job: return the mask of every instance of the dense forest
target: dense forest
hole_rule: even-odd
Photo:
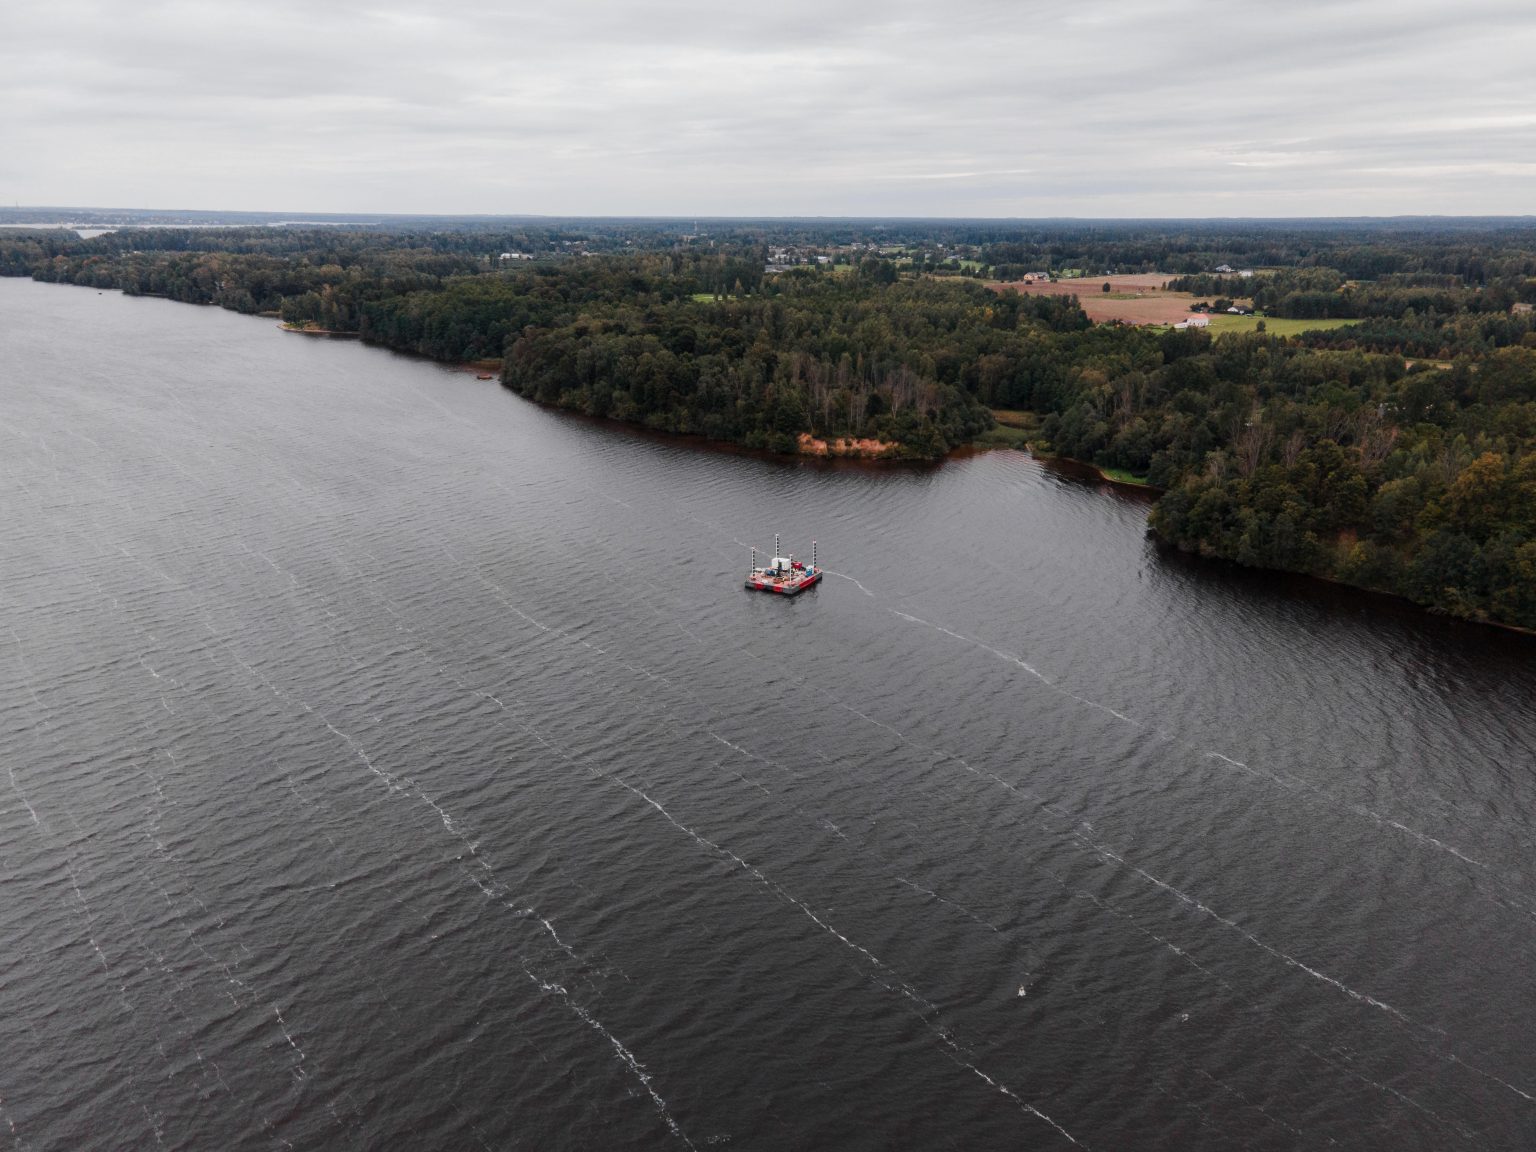
[[[1138,475],[1163,490],[1151,526],[1176,546],[1240,563],[1310,573],[1399,594],[1451,614],[1536,628],[1536,251],[1536,224],[1504,221],[1024,224],[980,221],[512,221],[370,221],[365,226],[124,229],[84,239],[66,230],[0,230],[0,272],[270,315],[448,361],[500,361],[503,384],[543,404],[785,452],[850,437],[894,455],[935,458],[990,431],[995,410],[1028,410],[1040,419],[1036,448]],[[1091,325],[1073,296],[1023,295],[986,286],[987,276],[1056,269],[1176,274],[1173,286],[1221,304],[1238,299],[1270,316],[1335,324],[1289,336]]]

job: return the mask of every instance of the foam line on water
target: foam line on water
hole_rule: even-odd
[[[1349,805],[1326,792],[1298,779],[1292,784],[1275,773],[1255,771],[1245,764],[1219,753],[1207,752],[1207,756],[1227,763],[1258,776],[1268,778],[1294,792],[1306,792],[1326,802],[1404,834],[1422,845],[1445,853],[1487,871],[1487,866],[1451,845],[1358,805]],[[1057,694],[1138,728],[1147,728],[1145,724],[1109,706],[1066,689],[1018,655],[1007,652],[923,618],[892,608],[886,608],[898,617],[931,629],[987,652],[1022,669]],[[904,736],[889,726],[843,703],[843,708],[904,740]],[[711,731],[711,735],[734,750],[753,759],[761,759],[738,745],[722,738]],[[854,578],[845,574],[828,572],[857,584],[866,595],[874,595]],[[1159,738],[1172,741],[1176,738],[1159,727],[1155,732]],[[514,611],[539,627],[549,629],[514,607]],[[657,678],[652,674],[624,662],[627,668]],[[1508,886],[1495,878],[1489,877],[1497,886],[1509,891]],[[1517,906],[1515,910],[1535,916],[1530,910]],[[688,695],[698,701],[697,696],[689,690]],[[670,712],[670,708],[662,702],[661,707]]]
[[[219,649],[249,678],[286,703],[320,720],[327,730],[337,737],[389,791],[419,801],[434,814],[444,830],[464,844],[468,856],[490,876],[490,867],[477,857],[477,844],[460,829],[451,812],[410,777],[397,775],[380,767],[364,746],[348,733],[339,728],[315,705],[290,693],[238,655],[231,640],[219,631],[207,610],[199,604],[204,628],[214,637]],[[207,950],[191,929],[183,925],[187,940],[210,964],[220,969],[233,989],[229,997],[238,1010],[243,1008],[241,993],[254,1002],[260,1002],[261,996]],[[308,1057],[278,1007],[268,1004],[283,1036],[298,1057],[291,1070],[296,1080],[308,1078],[304,1065]],[[486,897],[500,894],[493,877],[490,884],[465,867],[465,874]],[[168,892],[161,888],[162,896],[178,920],[182,918]],[[556,937],[556,942],[567,954],[581,962],[577,954]],[[548,933],[555,935],[547,918],[536,917]],[[505,704],[492,694],[478,693],[504,708]],[[162,795],[158,778],[149,773],[158,794]],[[148,834],[163,854],[163,845],[153,838],[153,825]],[[215,1073],[221,1085],[226,1082],[215,1064]],[[290,777],[290,790],[300,797]],[[189,895],[206,910],[194,892]],[[166,750],[166,755],[175,763],[174,754]],[[327,840],[334,846],[336,841],[326,833]]]
[[[462,843],[481,871],[479,875],[465,869],[466,876],[487,898],[499,898],[506,890],[497,880],[490,864],[478,854],[478,845],[458,825],[453,815],[410,777],[398,776],[379,767],[363,747],[348,734],[337,728],[315,707],[301,700],[295,702],[322,720],[326,728],[343,740],[368,770],[392,792],[420,802],[434,813],[444,830]],[[664,1102],[651,1083],[651,1079],[631,1053],[561,987],[535,980],[546,990],[556,987],[573,1011],[591,1027],[606,1037],[624,1061],[636,1075],[658,1106],[669,1127],[689,1148],[693,1147],[671,1117]],[[535,921],[565,954],[579,965],[587,962],[559,937],[550,919],[533,908],[509,902],[503,905],[521,916]],[[273,1008],[285,1038],[298,1054],[301,1065],[305,1056],[278,1011]],[[515,723],[548,747],[553,747],[529,726],[513,719]],[[497,704],[505,713],[506,704],[492,694],[477,693]],[[290,698],[270,681],[266,681],[268,687],[283,698]],[[295,1065],[296,1078],[303,1079],[302,1069]],[[440,671],[447,673],[446,666],[439,666]],[[454,678],[461,688],[468,687]]]
[[[494,581],[477,572],[477,577],[483,585],[491,589],[504,606],[531,625],[542,631],[559,637],[569,643],[574,643],[614,660],[626,669],[671,684],[669,679],[634,665],[607,649],[571,635],[565,630],[537,619],[510,602],[504,589]],[[682,724],[700,731],[743,757],[779,768],[794,775],[792,771],[745,748],[707,727],[688,722],[663,701],[651,699],[650,704],[673,716]],[[977,916],[974,912],[902,877],[895,877],[899,882],[961,912],[973,921],[986,927],[995,932],[996,926]],[[438,669],[450,678],[461,688],[471,691],[484,698],[492,700],[505,710],[505,706],[499,699],[482,691],[473,689],[451,674],[444,665],[438,665]],[[901,733],[890,727],[847,705],[840,705],[870,723],[882,727],[899,738],[905,740]],[[771,791],[758,782],[750,780],[738,773],[732,772],[737,778],[767,795],[772,795]],[[553,746],[528,725],[517,723],[520,728],[553,750]],[[848,839],[836,826],[822,819],[821,824],[827,827],[843,840]],[[708,707],[689,690],[687,694],[703,707]],[[810,914],[803,904],[786,896],[804,912]],[[796,805],[794,810],[801,815],[809,817],[808,813]],[[654,801],[642,793],[637,793],[641,798],[654,805]],[[614,779],[622,785],[630,787],[625,781]],[[414,633],[408,626],[404,626],[406,631]],[[429,657],[435,665],[437,657]],[[846,938],[833,932],[847,943]],[[451,555],[451,550],[444,550]],[[671,816],[663,811],[663,815]]]
[[[0,1095],[0,1120],[3,1120],[10,1134],[13,1146],[17,1152],[30,1152],[31,1148],[30,1144],[21,1136],[14,1119],[7,1108],[5,1098]]]
[[[585,1008],[574,1000],[566,988],[558,984],[542,980],[524,966],[525,975],[544,993],[558,997],[579,1018],[608,1042],[622,1063],[626,1065],[650,1097],[659,1115],[673,1135],[690,1149],[696,1148],[672,1115],[665,1101],[653,1085],[651,1076],[628,1048]]]
[[[216,658],[209,661],[222,672],[232,672],[238,666],[253,684],[259,684],[278,699],[319,719],[332,734],[341,739],[369,770],[393,792],[403,792],[423,802],[438,818],[445,830],[465,843],[471,856],[476,848],[459,830],[450,812],[408,777],[400,778],[380,768],[366,749],[348,733],[339,728],[310,702],[287,691],[241,657],[232,640],[219,629],[208,606],[199,600],[191,587],[120,546],[118,552],[192,601],[194,612],[214,641],[215,649],[228,659],[230,667],[224,669]],[[232,990],[229,997],[237,1012],[261,1002],[260,995],[232,971],[230,965],[216,959],[185,920],[169,890],[145,871],[145,878],[159,892],[174,920],[180,923],[187,942],[211,966],[220,970]],[[72,859],[66,857],[65,862],[78,911],[86,926],[86,935],[107,979],[116,979],[119,970],[130,975],[134,969],[133,961],[115,967],[97,936],[97,920]],[[149,820],[143,832],[158,859],[170,865],[175,859],[157,832],[167,800],[161,777],[147,766],[145,770],[153,790],[152,803],[145,809]],[[269,1002],[266,1006],[284,1040],[297,1057],[290,1070],[296,1080],[307,1079],[305,1066],[308,1056],[279,1007]],[[38,726],[43,732],[51,729],[47,712],[32,686],[32,679],[21,640],[11,629],[26,683],[38,712]],[[170,975],[176,990],[184,994],[187,990],[161,955],[136,930],[131,922],[126,927],[145,954],[155,959],[161,970]],[[11,769],[9,773],[12,786],[33,819],[33,824],[48,842],[52,840],[47,825],[32,806]],[[126,621],[136,632],[158,645],[158,640],[128,617],[120,600],[106,592],[99,581],[92,579],[98,595],[125,616]],[[154,682],[164,681],[174,689],[184,688],[176,678],[167,676],[149,662],[147,649],[137,657],[137,663]],[[214,1078],[227,1094],[231,1091],[217,1062],[208,1060],[194,1042],[187,1040],[200,1069],[211,1064]],[[291,587],[299,588],[299,580],[264,552],[256,553],[240,542],[246,552],[258,556],[267,565],[287,578]],[[118,981],[118,994],[128,1015],[137,1015],[124,978]],[[173,995],[169,1002],[170,1010],[191,1025],[191,1021],[176,1002]],[[189,887],[188,897],[207,913],[207,907]],[[172,1059],[158,1039],[155,1046],[168,1065]],[[176,712],[158,686],[162,705],[168,713]],[[553,928],[548,919],[540,917],[545,930],[554,936]],[[557,944],[574,959],[575,953],[556,937]],[[286,1144],[266,1120],[265,1127],[275,1138]],[[176,763],[175,755],[168,749],[160,749],[172,763]],[[484,893],[491,894],[477,877],[471,876]],[[146,1117],[154,1127],[157,1123],[145,1107]],[[83,834],[85,830],[70,816],[75,828]],[[321,608],[333,619],[339,619],[322,604]],[[155,736],[146,729],[152,745]],[[290,789],[298,795],[290,777]],[[82,536],[90,547],[94,542]],[[129,1089],[134,1103],[140,1103]]]
[[[1076,832],[1075,836],[1105,858],[1113,861],[1169,894],[1186,906],[1237,933],[1253,945],[1317,980],[1332,986],[1356,1001],[1378,1009],[1404,1023],[1411,1024],[1437,1032],[1442,1031],[1418,1024],[1402,1011],[1379,999],[1357,990],[1260,939],[1232,920],[1223,916],[1200,901],[1136,865],[1129,863],[1116,852]]]
[[[1079,833],[1074,833],[1080,840],[1106,858],[1114,861],[1175,898],[1188,907],[1237,933],[1254,946],[1318,981],[1331,986],[1356,1001],[1381,1011],[1415,1031],[1430,1034],[1439,1040],[1447,1037],[1445,1030],[1415,1019],[1399,1009],[1375,997],[1351,987],[1342,981],[1263,941],[1234,921],[1221,915],[1200,901],[1139,867],[1129,863],[1112,850],[1098,844]],[[1499,1084],[1527,1101],[1536,1102],[1536,1097],[1451,1052],[1440,1054],[1448,1061],[1476,1072]]]
[[[1319,1051],[1304,1041],[1289,1035],[1288,1022],[1278,1018],[1274,1010],[1254,1003],[1241,994],[1233,985],[1214,971],[1199,963],[1189,952],[1138,923],[1135,916],[1120,909],[1098,895],[1072,885],[1056,873],[1045,870],[1057,883],[1076,897],[1086,899],[1105,912],[1123,921],[1134,930],[1169,950],[1182,961],[1221,987],[1245,1010],[1282,1028],[1292,1043],[1321,1063],[1380,1092],[1391,1096],[1465,1138],[1465,1132],[1457,1125],[1400,1090],[1372,1079],[1357,1069]],[[1223,1087],[1229,1086],[1202,1069],[1200,1073]],[[1290,1125],[1259,1108],[1260,1112],[1293,1131]]]
[[[944,897],[936,892],[898,875],[895,879],[900,883],[945,905],[955,909],[976,923],[985,927],[995,933],[999,931],[998,927],[980,916],[965,906]]]
[[[302,1066],[306,1058],[306,1054],[295,1039],[278,1006],[273,1005],[272,1010],[280,1030],[286,1041],[297,1055],[297,1060],[291,1070],[295,1080],[302,1080],[306,1078],[306,1074]]]
[[[1034,794],[1011,783],[988,769],[978,769],[963,758],[939,749],[926,749],[957,763],[974,775],[988,778],[1012,794],[1026,800],[1066,825],[1065,829],[1046,829],[1069,837],[1101,859],[1129,871],[1203,915],[1237,933],[1254,946],[1314,979],[1333,987],[1356,1001],[1384,1012],[1415,1032],[1445,1038],[1445,1030],[1417,1020],[1392,1005],[1354,988],[1257,937],[1229,918],[1224,917],[1195,898],[1153,875],[1084,833],[1072,816]],[[1536,1097],[1455,1055],[1436,1053],[1446,1059],[1480,1074],[1528,1100],[1536,1102]],[[883,723],[864,716],[873,724],[891,731],[915,747],[924,747]],[[1182,949],[1154,937],[1200,968]],[[1431,1116],[1435,1114],[1407,1098],[1402,1097]],[[864,715],[849,707],[857,715]]]
[[[26,658],[25,648],[19,635],[12,628],[8,628],[17,650],[17,662],[23,674],[23,680],[33,704],[39,726],[45,731],[51,730],[47,712],[33,685],[33,675]],[[10,787],[27,811],[35,828],[43,832],[48,831],[17,779],[14,762],[7,757],[7,771]]]
[[[888,611],[900,618],[925,627],[978,648],[1025,670],[1028,674],[1064,696],[1105,711],[1129,723],[1140,725],[1135,721],[1112,709],[1069,692],[1057,686],[1054,681],[1017,655],[1006,652],[927,620],[889,607]]]
[[[824,574],[840,578],[853,584],[868,597],[873,597],[876,595],[854,577],[825,568],[821,570],[825,573]]]
[[[1203,751],[1202,755],[1268,779],[1293,792],[1305,792],[1339,809],[1373,821],[1378,826],[1399,832],[1422,845],[1441,852],[1488,872],[1489,866],[1450,844],[1362,806],[1344,801],[1325,790],[1297,778],[1252,769],[1245,763],[1217,752]],[[893,608],[886,610],[905,620],[934,630],[986,652],[1004,661],[1020,667],[1055,693],[1088,707],[1105,713],[1136,728],[1147,728],[1144,723],[1107,705],[1066,689],[1018,656],[919,617]],[[1173,735],[1160,728],[1155,730],[1160,738],[1174,740]],[[1499,881],[1499,887],[1512,892],[1507,885]],[[1528,915],[1534,914],[1528,909],[1520,909]]]
[[[881,985],[902,996],[912,1004],[919,1019],[951,1052],[954,1060],[1000,1089],[1025,1111],[1042,1119],[1065,1134],[1065,1130],[1038,1110],[959,1057],[963,1050],[951,1031],[937,1020],[939,1010],[904,981],[883,961],[870,950],[851,939],[804,902],[767,876],[758,868],[724,846],[716,843],[680,821],[659,802],[635,784],[556,745],[531,725],[513,718],[513,722],[559,758],[579,766],[590,775],[623,788],[655,811],[672,826],[712,853],[729,861],[797,910],[819,929],[862,957],[872,968],[891,981],[880,980]],[[711,731],[711,736],[722,744],[753,760],[763,760],[759,756]]]
[[[904,613],[896,613],[900,616],[935,629],[962,641],[969,643],[975,644],[980,647],[1003,659],[1010,660],[1041,680],[1045,683],[1050,684],[1049,680],[1021,659],[1008,653],[1002,651],[980,643],[960,634],[916,617],[910,616]],[[1127,722],[1135,724],[1137,722],[1112,709],[1108,708],[1093,701],[1090,701],[1071,693],[1063,693],[1069,696],[1091,706],[1100,708],[1105,711]],[[455,831],[450,820],[438,805],[423,794],[418,793],[418,797],[424,800],[437,811],[439,816],[443,821],[444,826],[450,833]],[[529,623],[546,631],[553,630],[548,626],[543,624],[514,606],[510,604],[506,605],[513,610],[516,614],[525,619]],[[802,905],[802,910],[805,911],[824,928],[829,930],[846,944],[852,947],[859,947],[848,940],[834,929],[833,930]],[[588,641],[580,640],[565,634],[563,630],[557,629],[552,629],[561,634],[563,638],[571,640],[595,651],[602,653],[604,650],[595,646]],[[342,737],[348,740],[348,743],[354,745],[354,751],[359,751],[362,759],[369,766],[370,770],[374,771],[388,781],[387,775],[380,772],[379,773],[365,753],[361,753],[352,740],[348,737]],[[1298,965],[1311,974],[1319,978],[1328,980],[1343,989],[1343,985],[1319,973],[1303,964]],[[717,737],[723,743],[735,750],[750,755],[746,750],[735,744],[722,738]],[[877,958],[874,957],[865,950],[859,948],[875,962],[879,963]],[[1367,1001],[1384,1007],[1379,1001],[1375,1001],[1366,996]],[[338,736],[342,734],[327,722],[327,726],[331,728]],[[1344,989],[1354,995],[1359,995],[1350,990]],[[879,722],[871,720],[872,723],[879,723]],[[498,593],[503,590],[497,588]],[[649,800],[648,796],[643,798]],[[1230,921],[1223,921],[1230,924]],[[851,708],[850,711],[856,711]],[[488,581],[485,583],[493,583]]]
[[[938,1022],[939,1009],[919,994],[873,952],[852,940],[815,912],[810,906],[769,878],[759,869],[728,849],[704,836],[675,818],[666,808],[642,790],[624,780],[609,775],[612,780],[641,798],[677,829],[708,850],[730,861],[780,898],[797,909],[821,930],[863,957],[868,963],[894,983],[883,985],[900,994],[916,1006],[918,1016],[950,1051],[950,1058],[960,1066],[970,1071],[1011,1100],[1024,1111],[1048,1124],[1075,1145],[1082,1146],[1068,1131],[1050,1117],[962,1057],[962,1047],[949,1028]]]
[[[990,1076],[973,1065],[959,1060],[955,1060],[960,1066],[970,1071],[987,1084],[1015,1103],[1020,1109],[1044,1122],[1062,1136],[1071,1144],[1078,1147],[1087,1147],[1057,1122],[1033,1105],[1021,1099],[1005,1085],[999,1083]]]
[[[1182,962],[1222,988],[1241,1008],[1280,1029],[1291,1043],[1324,1065],[1345,1076],[1357,1080],[1375,1090],[1391,1096],[1463,1136],[1458,1127],[1402,1091],[1379,1082],[1321,1052],[1290,1034],[1290,1023],[1282,1018],[1272,1009],[1256,1004],[1240,993],[1237,988],[1213,970],[1201,964],[1189,952],[1139,923],[1136,917],[1094,893],[1071,884],[1051,869],[1041,869],[1074,898],[1084,899],[1173,954]],[[1300,1134],[1293,1126],[1257,1106],[1252,1105],[1263,1115],[1291,1131]],[[1197,1072],[1238,1096],[1243,1095],[1203,1069],[1196,1068]]]
[[[1452,845],[1375,811],[1361,804],[1352,804],[1323,789],[1290,774],[1254,768],[1247,763],[1218,752],[1206,751],[1204,756],[1268,781],[1291,792],[1309,794],[1349,812],[1400,832],[1421,844],[1446,853],[1485,872],[1491,871],[1489,864],[1471,856]]]
[[[1203,1069],[1196,1069],[1197,1073],[1209,1081],[1220,1090],[1239,1100],[1243,1106],[1252,1109],[1267,1120],[1282,1127],[1299,1139],[1304,1139],[1307,1135],[1302,1130],[1275,1116],[1260,1104],[1252,1100],[1248,1096],[1215,1077]],[[1329,1143],[1334,1145],[1338,1142],[1330,1138]]]

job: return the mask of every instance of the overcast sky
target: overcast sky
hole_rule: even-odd
[[[361,212],[720,215],[1247,216],[1536,213],[1536,0],[1196,2],[809,0],[661,0],[188,2],[11,0],[0,13],[0,202],[41,205]]]

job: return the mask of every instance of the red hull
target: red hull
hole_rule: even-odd
[[[797,574],[797,578],[789,579],[776,579],[769,577],[749,577],[745,585],[748,589],[793,596],[798,594],[820,582],[822,574],[818,571],[807,574]]]

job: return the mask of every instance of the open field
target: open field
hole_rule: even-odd
[[[1117,321],[1134,325],[1155,324],[1171,324],[1187,319],[1194,297],[1187,293],[1153,292],[1137,296],[1117,296],[1109,294],[1083,292],[1079,294],[1079,303],[1091,321],[1098,323]]]
[[[1297,319],[1248,315],[1214,314],[1208,330],[1213,336],[1229,332],[1254,332],[1258,322],[1263,319],[1268,335],[1289,336],[1302,332],[1344,327],[1359,322],[1351,319]]]
[[[1013,287],[1022,292],[1055,295],[1087,295],[1091,293],[1102,293],[1102,285],[1107,280],[1111,285],[1111,295],[1118,294],[1134,295],[1163,291],[1163,286],[1174,276],[1161,273],[1091,276],[1032,283],[1022,280],[992,283],[993,288]]]
[[[999,424],[1009,427],[1027,430],[1037,430],[1041,421],[1036,413],[1030,411],[1018,410],[992,409],[992,414]]]
[[[997,422],[995,427],[977,437],[975,443],[981,446],[1027,448],[1030,439],[1038,434],[1040,422],[1038,415],[1030,411],[993,409],[992,414]]]
[[[1195,298],[1190,293],[1170,292],[1161,287],[1172,277],[1159,273],[1125,275],[1089,276],[1074,279],[1035,283],[1019,281],[992,284],[993,289],[1016,288],[1020,293],[1061,296],[1075,295],[1089,318],[1096,323],[1116,321],[1132,324],[1171,324],[1185,319]],[[1112,287],[1108,294],[1102,291],[1105,281]]]
[[[1268,334],[1286,336],[1293,335],[1300,332],[1338,328],[1359,322],[1351,319],[1299,319],[1245,315],[1216,314],[1212,316],[1209,331],[1214,335],[1229,332],[1255,332],[1259,320],[1264,321]]]
[[[1360,323],[1358,319],[1297,319],[1251,315],[1211,314],[1210,323],[1205,330],[1213,336],[1229,333],[1243,333],[1256,331],[1258,322],[1263,321],[1266,326],[1265,331],[1270,335],[1289,336],[1308,331],[1329,330]],[[1153,325],[1162,328],[1172,327],[1167,323]]]

